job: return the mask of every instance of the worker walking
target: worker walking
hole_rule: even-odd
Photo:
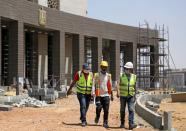
[[[117,88],[117,97],[120,97],[120,117],[121,123],[120,127],[123,128],[124,128],[125,118],[125,112],[126,104],[128,105],[128,109],[129,115],[128,120],[129,118],[129,130],[133,130],[132,129],[137,127],[136,123],[135,125],[134,122],[134,104],[135,100],[136,86],[136,76],[137,75],[133,74],[133,63],[131,62],[127,62],[124,66],[124,73],[120,76],[120,80],[118,81]]]
[[[75,84],[76,84],[77,97],[79,101],[80,107],[80,119],[82,123],[82,126],[85,127],[87,125],[86,116],[89,106],[91,98],[91,94],[93,81],[93,75],[91,71],[90,73],[90,69],[88,64],[86,63],[84,63],[82,67],[82,70],[77,72],[74,77],[74,79],[70,86],[69,90],[67,91],[67,95],[71,94],[71,91]]]
[[[111,74],[107,73],[108,64],[107,61],[102,61],[100,65],[101,71],[97,73],[96,72],[94,76],[93,89],[93,95],[97,96],[96,97],[96,114],[95,123],[97,124],[99,122],[100,114],[103,107],[104,112],[103,121],[103,125],[105,128],[109,128],[108,123],[109,108],[110,100],[110,96],[112,101],[113,100],[112,87],[112,83]]]

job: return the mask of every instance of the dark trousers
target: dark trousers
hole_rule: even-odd
[[[104,116],[103,117],[104,123],[108,123],[109,108],[110,100],[109,96],[105,96],[107,97],[96,97],[96,116],[99,120],[100,116],[100,114],[103,107],[104,112]],[[99,102],[98,101],[100,101],[100,105]]]
[[[86,115],[89,107],[91,96],[91,95],[84,94],[78,93],[77,92],[77,97],[79,101],[80,107],[80,119],[82,122],[86,121]]]
[[[134,123],[134,97],[133,96],[129,96],[125,97],[121,96],[120,99],[120,116],[121,124],[124,124],[125,114],[126,103],[128,105],[129,119],[128,117],[129,121],[129,125],[133,125]]]

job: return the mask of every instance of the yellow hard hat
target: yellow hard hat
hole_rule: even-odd
[[[108,62],[106,61],[102,61],[100,65],[101,66],[108,67]]]

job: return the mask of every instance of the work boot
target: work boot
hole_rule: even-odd
[[[97,116],[95,119],[95,123],[98,124],[99,120],[99,118]]]
[[[102,127],[109,128],[108,123],[109,122],[104,122],[103,125],[104,126]]]
[[[84,120],[81,125],[83,126],[81,127],[85,127],[87,124],[86,120],[85,122]]]
[[[129,124],[129,130],[131,130],[137,127],[137,125],[135,124]]]
[[[121,122],[120,128],[124,128],[124,122]]]

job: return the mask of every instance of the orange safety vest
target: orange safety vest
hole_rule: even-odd
[[[100,96],[100,85],[101,83],[100,82],[99,73],[95,73],[95,77],[94,75],[95,81],[95,92],[96,96]],[[108,94],[111,95],[112,91],[111,78],[111,74],[107,74],[108,78],[107,84]]]

